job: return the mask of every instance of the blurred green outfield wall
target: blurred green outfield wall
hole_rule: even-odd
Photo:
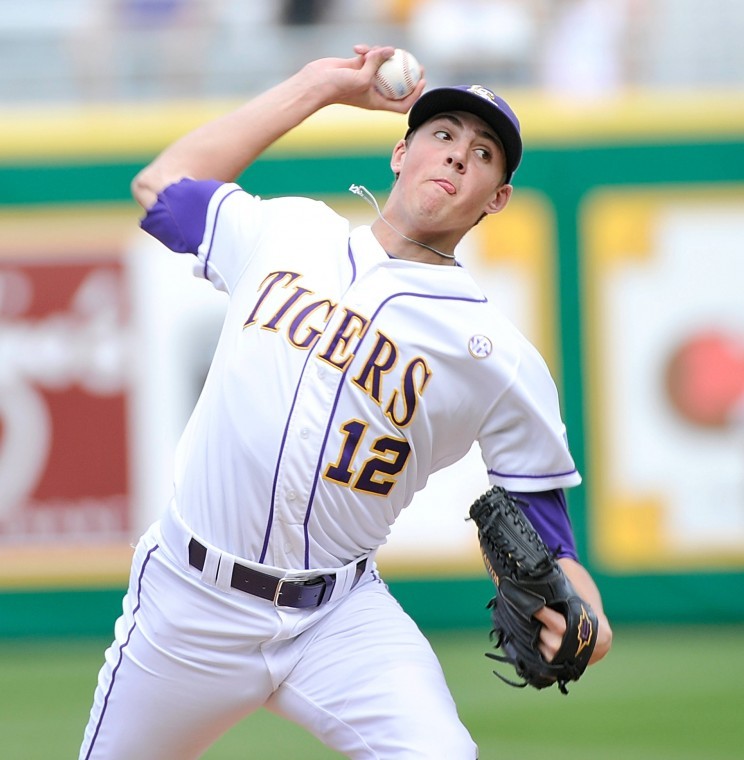
[[[546,241],[551,253],[544,350],[558,381],[572,449],[585,483],[568,495],[580,550],[602,590],[610,616],[618,621],[744,621],[744,449],[737,409],[744,408],[744,372],[741,363],[727,360],[726,346],[744,346],[744,307],[738,299],[744,280],[744,99],[725,94],[635,95],[604,104],[546,101],[528,93],[514,93],[511,99],[523,123],[526,156],[515,179],[516,195],[538,200],[518,211],[543,231],[524,245]],[[84,208],[136,219],[138,212],[128,197],[130,178],[170,140],[232,104],[184,104],[148,109],[141,105],[86,109],[0,112],[0,261],[17,266],[24,256],[24,221],[67,219],[46,236],[67,235]],[[329,108],[279,143],[247,172],[241,182],[258,195],[307,194],[345,203],[350,182],[363,183],[380,197],[390,187],[389,152],[404,130],[403,117]],[[107,633],[119,608],[126,572],[78,573],[70,581],[53,581],[58,547],[35,546],[34,563],[49,563],[47,580],[24,580],[12,571],[20,538],[0,538],[0,635]],[[422,575],[391,561],[386,576],[406,608],[425,627],[482,625],[491,586],[479,568],[467,563],[464,569],[427,555]],[[488,245],[499,246],[499,221],[489,221]],[[699,351],[700,335],[707,336],[709,353]],[[485,253],[486,262],[499,265],[499,255]]]

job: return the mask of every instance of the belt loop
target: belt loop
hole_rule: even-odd
[[[220,557],[219,565],[216,574],[215,585],[222,590],[227,592],[231,587],[233,570],[235,562],[231,556],[223,554]]]
[[[358,573],[360,561],[365,569],[367,560],[364,559],[350,564],[338,569],[335,574],[335,584],[327,600],[332,601],[342,597],[355,586],[363,571]]]
[[[205,562],[201,572],[201,576],[203,580],[211,585],[216,585],[217,581],[218,571],[222,560],[220,553],[207,548]]]

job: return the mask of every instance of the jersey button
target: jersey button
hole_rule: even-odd
[[[309,436],[309,431],[307,428],[303,428],[300,432],[300,437],[303,439],[307,439]]]
[[[287,492],[287,499],[290,501],[294,501],[296,498],[296,492],[293,490],[291,490]]]

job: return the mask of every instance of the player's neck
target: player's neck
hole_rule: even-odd
[[[391,257],[414,262],[450,266],[455,265],[455,260],[451,252],[444,247],[435,251],[435,246],[420,242],[393,227],[383,218],[378,218],[371,225],[372,232],[380,244]]]

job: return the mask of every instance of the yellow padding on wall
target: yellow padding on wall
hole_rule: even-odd
[[[722,90],[711,93],[693,92],[632,92],[604,100],[571,100],[522,91],[503,93],[518,113],[523,126],[523,135],[527,146],[558,145],[721,136],[744,136],[744,100],[739,93]],[[188,101],[157,105],[140,103],[78,106],[19,107],[0,109],[0,161],[40,161],[55,157],[139,157],[154,154],[178,136],[207,121],[240,105],[240,101]],[[291,152],[322,151],[335,154],[349,150],[388,150],[405,131],[405,116],[396,113],[367,111],[341,106],[332,106],[316,114],[278,143],[274,150]]]

